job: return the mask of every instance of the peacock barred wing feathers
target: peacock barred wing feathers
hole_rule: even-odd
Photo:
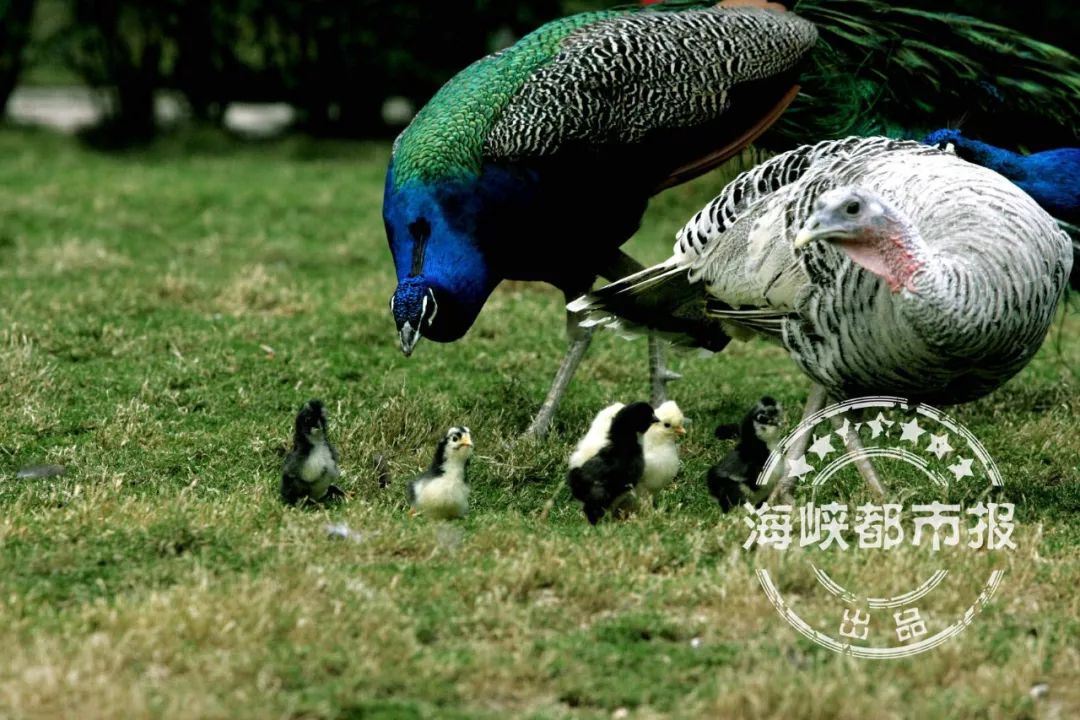
[[[793,15],[758,10],[709,8],[682,12],[636,12],[602,20],[565,37],[559,55],[533,73],[494,125],[485,142],[485,156],[506,159],[551,155],[569,144],[627,144],[640,142],[650,131],[697,126],[718,118],[729,108],[729,91],[737,84],[774,77],[795,66],[816,40],[815,26]]]
[[[579,14],[548,23],[505,50],[479,60],[449,81],[422,109],[394,144],[394,184],[397,188],[413,180],[438,181],[477,174],[485,160],[515,160],[551,155],[567,146],[635,143],[653,130],[685,128],[717,119],[728,107],[728,92],[737,84],[771,77],[793,68],[814,44],[817,36],[814,25],[791,14],[761,10],[704,8],[673,12],[636,8]]]

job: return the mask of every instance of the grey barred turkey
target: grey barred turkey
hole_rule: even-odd
[[[570,310],[588,312],[591,324],[616,328],[649,328],[680,344],[720,349],[732,335],[762,334],[780,341],[805,373],[837,398],[884,393],[940,405],[973,400],[997,388],[1027,364],[1044,340],[1073,264],[1070,241],[1048,213],[1003,176],[960,159],[950,152],[916,143],[876,137],[845,139],[804,146],[775,157],[735,179],[680,231],[671,259],[602,288],[570,304]]]

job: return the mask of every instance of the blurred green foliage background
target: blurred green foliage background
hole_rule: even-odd
[[[389,97],[401,97],[419,108],[449,77],[476,58],[506,45],[546,21],[567,13],[612,6],[620,0],[442,0],[422,3],[379,0],[0,0],[0,110],[17,82],[85,84],[102,90],[108,99],[104,133],[134,142],[154,134],[154,94],[161,89],[180,93],[196,119],[220,123],[225,106],[232,101],[287,102],[297,109],[299,128],[316,135],[371,137],[395,132],[382,116],[383,102]],[[944,12],[965,13],[1000,23],[1076,52],[1080,5],[1060,0],[933,2],[929,0],[903,0],[906,5]]]

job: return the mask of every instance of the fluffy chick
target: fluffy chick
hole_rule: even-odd
[[[677,474],[680,466],[677,439],[686,434],[686,427],[689,421],[674,401],[667,401],[656,408],[655,412],[658,422],[650,426],[644,437],[644,452],[645,468],[641,481],[637,487],[639,495],[645,492],[652,496],[670,484]]]
[[[618,411],[625,407],[625,403],[613,403],[603,409],[596,415],[587,432],[579,441],[569,459],[568,465],[571,469],[579,467],[594,456],[607,444],[609,431],[612,420]]]
[[[617,499],[634,488],[641,480],[645,466],[642,437],[652,424],[658,421],[651,406],[644,402],[637,402],[618,409],[610,420],[604,444],[593,455],[578,466],[572,466],[568,472],[567,481],[573,496],[582,502],[585,514],[591,524],[595,524]],[[593,422],[593,427],[597,426],[598,418]]]
[[[761,398],[743,419],[740,425],[739,441],[732,451],[708,471],[707,480],[709,491],[718,501],[724,513],[752,498],[756,491],[755,482],[780,436],[782,417],[782,408],[773,398],[766,396]]]
[[[420,512],[435,519],[454,519],[464,517],[468,511],[469,489],[466,478],[466,469],[473,452],[473,443],[470,429],[461,425],[450,428],[438,444],[430,468],[407,483],[407,497],[411,507],[410,515]]]
[[[295,419],[293,446],[284,464],[280,488],[281,499],[290,506],[305,498],[318,502],[343,496],[343,491],[332,483],[340,477],[337,449],[328,440],[328,423],[324,407],[320,400],[312,399],[304,404]]]

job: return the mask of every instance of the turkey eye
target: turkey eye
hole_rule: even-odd
[[[861,208],[860,203],[856,201],[852,201],[846,206],[845,211],[848,215],[854,216],[858,214]]]

